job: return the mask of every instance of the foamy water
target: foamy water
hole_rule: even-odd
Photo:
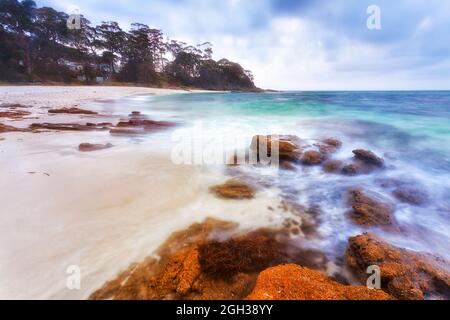
[[[281,93],[277,94],[198,94],[159,97],[141,96],[104,103],[93,103],[90,108],[109,115],[111,121],[117,121],[116,115],[126,115],[132,111],[140,111],[155,120],[167,120],[181,123],[177,128],[141,137],[111,137],[108,132],[19,134],[4,134],[5,140],[0,142],[0,201],[2,208],[0,218],[0,298],[50,298],[83,299],[130,264],[148,256],[173,232],[210,217],[239,222],[243,229],[281,224],[290,213],[279,209],[280,200],[287,196],[306,207],[317,206],[321,209],[319,237],[304,243],[326,252],[331,261],[342,256],[348,237],[366,231],[353,224],[345,215],[344,193],[349,187],[360,186],[396,204],[395,216],[405,233],[394,234],[373,230],[393,243],[415,250],[423,250],[450,258],[450,201],[450,157],[448,103],[450,94],[388,96],[324,94]],[[173,140],[174,134],[181,132],[187,135],[200,129],[204,147],[222,141],[240,141],[240,147],[248,146],[254,134],[294,134],[306,140],[333,136],[343,140],[344,146],[334,157],[349,159],[354,148],[366,148],[384,156],[388,164],[387,171],[354,177],[326,174],[318,167],[299,167],[297,172],[283,172],[275,174],[268,169],[243,168],[241,173],[270,181],[270,187],[259,189],[255,199],[239,201],[217,199],[208,188],[229,179],[224,165],[175,165],[170,155],[177,142]],[[396,178],[410,181],[427,192],[430,200],[427,205],[420,207],[399,203],[376,181],[382,178]],[[81,267],[81,290],[68,290],[66,269],[72,265]],[[80,153],[77,148],[80,142],[113,143],[114,148],[90,153]],[[55,122],[67,121],[67,117],[55,118]]]

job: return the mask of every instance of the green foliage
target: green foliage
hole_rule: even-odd
[[[217,61],[212,60],[212,45],[208,42],[194,46],[174,40],[164,41],[162,30],[149,28],[146,24],[133,23],[129,32],[122,30],[118,23],[113,21],[103,22],[98,26],[93,27],[88,19],[81,17],[81,29],[69,30],[67,26],[68,15],[48,7],[36,8],[36,4],[29,0],[0,0],[0,80],[11,81],[58,81],[69,82],[81,79],[87,83],[92,83],[100,76],[113,81],[129,82],[151,85],[160,85],[167,84],[225,90],[254,90],[253,77],[238,64],[224,59]]]

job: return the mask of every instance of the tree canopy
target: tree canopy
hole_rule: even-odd
[[[181,86],[205,88],[215,90],[242,90],[249,91],[256,90],[251,72],[245,69],[237,63],[224,59],[217,61],[213,60],[212,45],[208,42],[196,45],[191,45],[164,37],[163,31],[141,23],[133,23],[127,31],[122,29],[118,23],[113,21],[106,21],[95,27],[86,17],[80,16],[80,28],[76,29],[68,28],[67,22],[69,15],[49,7],[37,8],[35,2],[30,0],[0,0],[0,80],[15,82],[44,82],[48,81],[63,82],[83,81],[87,83],[95,82],[99,77],[112,81],[126,82],[157,86]]]

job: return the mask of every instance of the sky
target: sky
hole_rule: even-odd
[[[269,0],[49,0],[36,0],[38,6],[49,6],[69,14],[75,7],[95,25],[103,21],[116,21],[126,30],[132,22],[146,23],[149,27],[162,29],[166,37],[194,44],[199,44],[208,41],[213,43],[214,59],[226,58],[237,62],[254,73],[256,86],[280,90],[450,90],[450,0],[444,0]],[[368,29],[367,20],[373,21],[373,11],[366,12],[371,4],[380,8],[379,15],[380,29]]]

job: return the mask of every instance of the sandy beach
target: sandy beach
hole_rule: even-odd
[[[209,92],[205,90],[186,90],[150,88],[146,87],[92,86],[8,86],[0,86],[0,103],[20,103],[24,105],[30,106],[51,108],[77,105],[84,106],[88,103],[94,100],[110,100],[133,95],[152,95],[175,94],[193,92]]]
[[[200,222],[209,217],[239,221],[250,226],[267,221],[261,212],[271,213],[266,209],[274,203],[262,194],[256,199],[244,204],[217,199],[207,191],[209,186],[222,182],[226,178],[203,171],[201,167],[174,165],[170,158],[170,134],[152,134],[150,139],[111,136],[108,132],[51,131],[38,133],[28,132],[12,132],[0,134],[0,201],[2,205],[0,241],[1,245],[0,256],[1,266],[0,297],[6,299],[84,299],[131,264],[148,256],[174,231],[185,228],[194,222]],[[1,119],[3,123],[23,128],[33,123],[51,122],[56,123],[116,122],[133,111],[136,103],[151,96],[186,93],[186,91],[144,88],[94,87],[25,87],[0,87],[0,103],[22,103],[31,114],[21,119]],[[73,265],[79,266],[82,273],[82,284],[80,290],[67,290],[67,268]],[[99,115],[49,115],[48,109],[62,107],[77,107],[97,111]],[[101,143],[113,143],[113,148],[90,153],[81,153],[77,147],[82,142]],[[261,207],[260,213],[243,215],[256,206]],[[256,216],[260,221],[255,224]]]

